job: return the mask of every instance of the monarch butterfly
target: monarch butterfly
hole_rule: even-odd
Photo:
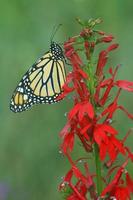
[[[24,111],[28,109],[35,104],[39,104],[48,103],[48,104],[55,103],[59,101],[57,98],[63,91],[62,87],[64,84],[66,80],[65,61],[65,57],[64,57],[62,48],[56,43],[51,41],[50,50],[43,55],[38,61],[34,63],[30,69],[24,75],[13,93],[10,103],[10,107],[11,111],[15,112],[20,112]]]

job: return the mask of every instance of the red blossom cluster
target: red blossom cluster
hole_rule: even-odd
[[[74,91],[73,103],[74,102],[73,108],[69,112],[67,118],[67,122],[60,134],[63,141],[61,147],[62,152],[68,159],[71,165],[71,168],[64,178],[59,188],[66,193],[69,187],[69,191],[66,200],[85,200],[90,199],[98,200],[102,199],[111,200],[130,200],[133,193],[133,180],[125,168],[129,160],[133,162],[133,155],[129,148],[125,145],[125,141],[130,132],[122,139],[117,138],[119,131],[114,128],[112,123],[114,113],[119,109],[123,111],[127,116],[128,118],[133,119],[133,115],[128,112],[123,106],[118,104],[118,99],[121,93],[122,89],[133,93],[133,82],[125,80],[116,80],[116,76],[119,66],[116,66],[114,70],[111,66],[108,70],[108,74],[106,68],[109,55],[110,52],[118,48],[118,44],[112,44],[107,47],[107,49],[101,51],[97,60],[97,63],[93,61],[95,46],[104,43],[111,43],[113,39],[113,35],[107,35],[101,31],[95,30],[96,21],[91,20],[88,24],[83,27],[83,29],[79,35],[71,38],[64,44],[65,55],[72,67],[72,71],[68,74],[66,83],[63,88],[65,92],[58,98],[62,98]],[[109,172],[108,172],[106,177],[101,176],[101,182],[102,184],[100,194],[97,188],[96,180],[98,175],[97,172],[91,175],[86,159],[84,158],[74,161],[71,156],[74,146],[76,137],[78,137],[82,145],[86,152],[91,153],[96,157],[98,157],[100,164],[107,167]],[[113,166],[119,154],[122,154],[125,160],[121,166]],[[110,99],[112,90],[115,86],[116,90],[116,95],[112,100]],[[81,46],[87,60],[81,58],[80,51]],[[83,163],[84,171],[79,168],[81,168],[79,163]],[[94,149],[97,148],[97,154],[94,155]]]

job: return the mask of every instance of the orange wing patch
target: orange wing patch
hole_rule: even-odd
[[[15,105],[20,106],[18,105],[22,105],[28,101],[28,96],[25,94],[23,94],[18,91],[15,95],[14,97],[14,101]]]

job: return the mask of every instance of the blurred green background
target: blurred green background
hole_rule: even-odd
[[[133,1],[117,0],[108,1],[104,0],[99,1],[97,0],[56,0],[51,1],[47,0],[6,0],[1,1],[0,10],[0,65],[1,69],[0,74],[0,200],[4,200],[8,199],[15,200],[55,200],[62,199],[56,188],[60,182],[63,175],[69,169],[69,165],[65,158],[59,152],[59,146],[61,142],[58,133],[63,127],[66,121],[64,114],[71,108],[71,101],[67,99],[57,104],[51,105],[41,105],[33,107],[31,110],[18,114],[12,113],[9,109],[9,103],[12,93],[22,76],[36,59],[49,49],[50,37],[54,26],[62,23],[63,25],[55,36],[55,41],[60,43],[64,42],[67,38],[79,33],[80,27],[75,21],[76,16],[85,19],[101,17],[104,21],[100,28],[108,33],[112,33],[120,44],[120,48],[112,56],[114,64],[122,63],[118,77],[124,79],[133,80],[133,5]],[[123,135],[132,125],[131,121],[126,118],[120,111],[116,117],[119,121],[116,125]],[[120,100],[130,111],[133,111],[133,97],[125,91]],[[132,141],[131,136],[127,143],[132,147]],[[74,156],[84,155],[77,150],[77,155],[76,152]],[[131,167],[129,164],[129,169],[132,173]]]

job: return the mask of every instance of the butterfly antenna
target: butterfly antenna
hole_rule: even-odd
[[[63,25],[61,24],[57,25],[59,26],[54,26],[53,29],[52,34],[50,38],[51,44],[56,33],[60,27],[61,26]]]

